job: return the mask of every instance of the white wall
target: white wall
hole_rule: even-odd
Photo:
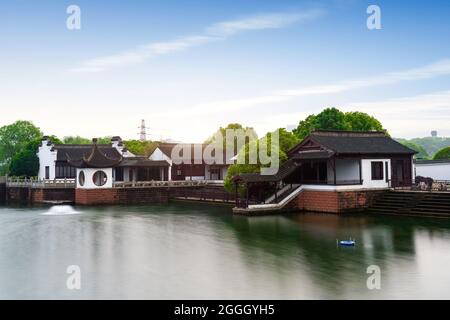
[[[362,172],[363,186],[366,188],[388,188],[389,184],[386,180],[391,180],[391,163],[390,159],[362,159]],[[380,161],[383,162],[383,180],[372,180],[372,174],[371,163],[375,161],[376,162]],[[386,161],[388,164],[388,172],[386,172]]]
[[[158,161],[165,160],[169,163],[168,174],[168,180],[171,181],[172,179],[171,175],[172,171],[172,160],[166,155],[157,147],[149,157],[150,160]]]
[[[443,163],[416,163],[415,166],[415,176],[431,177],[435,180],[450,180],[450,160],[449,162]]]
[[[111,188],[113,187],[113,183],[112,168],[77,168],[77,178],[76,180],[77,188],[84,189],[92,189],[107,188]],[[94,184],[93,179],[94,172],[101,171],[105,172],[107,176],[107,180],[104,186],[98,186]],[[83,171],[85,175],[85,182],[83,186],[82,187],[79,183],[79,176],[81,171]]]
[[[39,167],[38,178],[41,179],[45,179],[45,167],[48,166],[49,168],[49,179],[53,180],[54,178],[55,180],[55,168],[57,156],[57,151],[49,151],[52,149],[52,145],[48,146],[48,144],[47,146],[48,140],[43,140],[41,144],[43,145],[38,148],[38,150],[37,155],[39,159]]]
[[[336,159],[336,179],[338,182],[344,180],[360,180],[359,171],[359,159]],[[329,182],[334,182],[334,172],[332,167],[330,163],[328,163],[327,168],[327,177]]]

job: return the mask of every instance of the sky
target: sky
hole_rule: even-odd
[[[392,136],[407,138],[429,136],[431,130],[437,130],[440,136],[450,136],[450,7],[450,1],[380,0],[269,1],[259,0],[176,1],[172,0],[82,1],[19,0],[0,3],[0,126],[19,120],[30,120],[45,133],[59,136],[80,135],[88,137],[120,135],[125,139],[137,139],[141,119],[145,119],[150,139],[170,139],[187,142],[202,142],[222,126],[236,122],[254,128],[260,136],[277,128],[293,128],[309,114],[316,114],[327,107],[336,107],[343,111],[364,111],[379,119]],[[381,29],[370,30],[367,26],[369,4],[380,7]],[[68,29],[67,20],[72,15],[66,11],[71,4],[80,7],[80,29]]]

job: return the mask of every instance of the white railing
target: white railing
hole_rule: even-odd
[[[181,180],[179,181],[143,181],[121,182],[114,182],[113,186],[116,188],[127,188],[148,187],[181,187],[204,186],[223,186],[223,180]]]
[[[20,178],[6,177],[6,185],[9,187],[18,187],[41,188],[75,188],[75,179],[61,179],[47,180],[28,178]]]

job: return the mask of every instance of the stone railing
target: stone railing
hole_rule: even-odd
[[[6,185],[9,187],[15,187],[38,188],[74,188],[76,184],[74,179],[63,179],[45,180],[29,178],[22,178],[6,177]]]
[[[180,181],[143,181],[121,182],[114,182],[113,186],[116,188],[127,188],[148,187],[178,187],[211,186],[223,186],[223,180],[182,180]]]

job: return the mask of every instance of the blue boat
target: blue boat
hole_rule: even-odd
[[[355,246],[356,243],[355,240],[351,240],[351,239],[349,240],[342,240],[338,241],[338,244],[341,246]]]

